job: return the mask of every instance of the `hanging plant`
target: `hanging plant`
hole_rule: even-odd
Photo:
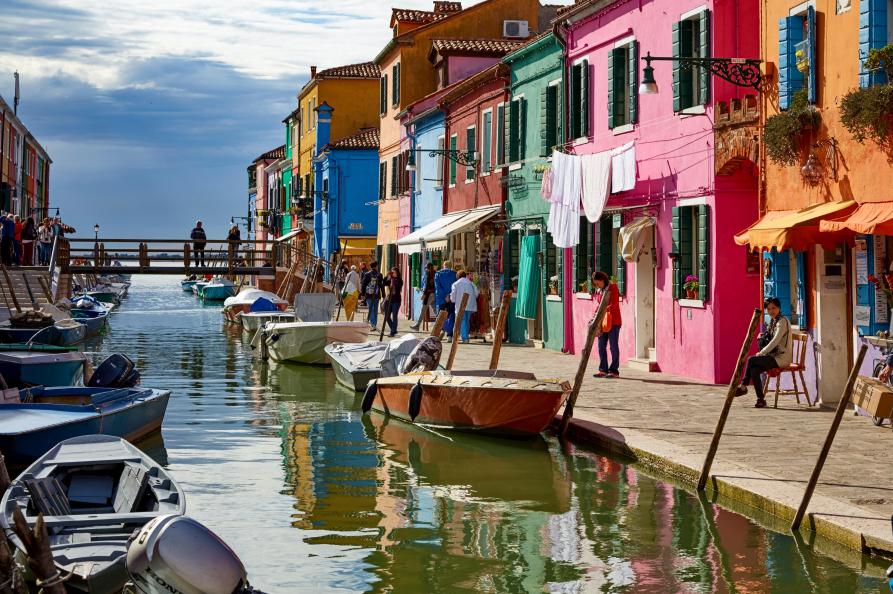
[[[893,116],[893,85],[889,84],[874,85],[852,90],[843,97],[840,108],[842,125],[849,131],[858,142],[863,143],[869,139],[880,145],[886,144],[891,130],[891,116]],[[863,66],[870,71],[881,71],[885,73],[888,81],[893,81],[893,45],[888,45],[882,48],[870,50]]]
[[[764,141],[768,158],[774,163],[788,166],[795,165],[799,162],[801,155],[801,142],[803,133],[817,126],[819,121],[818,113],[808,102],[807,89],[802,89],[794,95],[790,108],[780,113],[767,118],[764,128]]]

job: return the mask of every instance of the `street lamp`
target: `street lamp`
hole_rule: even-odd
[[[651,56],[650,51],[644,58],[646,65],[643,69],[643,76],[639,89],[639,93],[645,95],[657,94],[659,90],[654,74],[654,69],[651,65],[651,61],[671,61],[679,64],[681,70],[690,70],[695,67],[703,68],[722,79],[739,87],[750,87],[759,91],[762,84],[762,74],[760,70],[761,60],[755,59],[733,58],[671,57],[661,57]]]
[[[99,223],[95,224],[93,228],[95,234],[95,238],[98,242],[98,236],[100,228]]]
[[[455,162],[460,166],[473,167],[479,162],[479,152],[466,152],[449,149],[420,149],[417,150],[423,151],[427,150],[429,157],[434,157],[439,155],[444,156],[448,159]],[[415,151],[410,151],[406,167],[406,172],[415,172],[417,168],[415,161]]]

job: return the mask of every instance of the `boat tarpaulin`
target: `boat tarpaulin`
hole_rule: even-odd
[[[540,268],[538,264],[537,257],[540,247],[540,237],[536,235],[529,235],[522,238],[521,242],[517,299],[515,313],[516,317],[524,319],[536,319],[540,295]]]
[[[422,248],[422,242],[425,241],[427,247],[427,239],[432,236],[438,231],[450,223],[461,217],[464,213],[451,213],[441,217],[397,241],[398,251],[402,254],[408,254],[419,253]]]
[[[650,230],[655,224],[656,220],[654,217],[641,217],[620,229],[619,235],[620,249],[621,255],[626,262],[637,262],[643,251],[644,251],[646,236],[645,232]]]
[[[803,251],[816,244],[831,247],[846,240],[851,233],[822,233],[819,228],[821,220],[831,217],[839,217],[852,211],[857,206],[854,201],[820,203],[797,211],[769,211],[753,225],[734,237],[737,244],[748,246],[752,249],[767,250],[774,248],[780,251],[786,250]]]
[[[824,220],[820,221],[820,231],[825,232],[831,232],[850,231],[862,234],[887,235],[893,235],[893,202],[874,202],[860,204],[857,209],[846,217],[838,219]]]
[[[334,293],[300,293],[295,296],[295,316],[302,322],[326,322],[332,320],[332,312],[337,300]]]
[[[250,309],[251,312],[275,312],[279,311],[279,307],[270,300],[264,297],[260,297],[251,304]]]

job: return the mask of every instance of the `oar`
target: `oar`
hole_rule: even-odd
[[[494,342],[491,355],[490,365],[489,370],[497,370],[500,356],[508,310],[509,309],[512,295],[512,291],[505,291],[503,295],[498,316],[498,320],[494,337]]]
[[[446,368],[446,370],[451,371],[454,363],[455,358],[457,353],[460,340],[462,320],[464,316],[465,310],[470,296],[469,293],[464,293],[459,309],[456,313],[453,330],[453,338]]]

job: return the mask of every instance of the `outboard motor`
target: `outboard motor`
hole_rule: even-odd
[[[135,367],[134,362],[124,355],[120,354],[113,354],[101,363],[96,369],[88,382],[87,387],[124,388],[131,388],[137,386],[140,381],[140,373]]]
[[[126,566],[132,582],[123,591],[141,594],[169,594],[173,592],[184,594],[245,594],[256,591],[249,586],[244,566],[235,553],[215,534],[199,522],[186,516],[166,515],[152,520],[133,536],[128,548]]]

